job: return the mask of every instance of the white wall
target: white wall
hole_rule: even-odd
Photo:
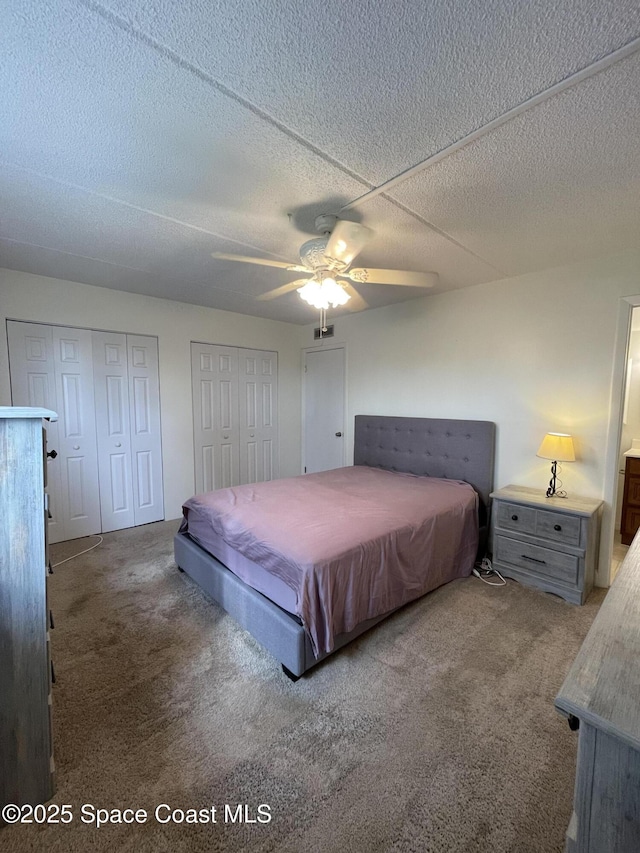
[[[496,487],[514,483],[545,489],[550,476],[550,463],[535,456],[546,431],[564,431],[574,435],[578,462],[563,464],[562,480],[568,493],[603,498],[610,417],[613,361],[621,297],[640,293],[640,252],[629,252],[596,262],[582,263],[410,301],[403,304],[335,319],[334,341],[347,343],[348,425],[347,448],[353,445],[353,418],[357,413],[483,419],[497,423]],[[611,500],[605,510],[603,533],[607,536],[612,514]],[[609,571],[604,565],[597,582],[606,585]],[[312,327],[307,327],[306,346],[312,346]]]
[[[278,351],[279,372],[280,476],[300,474],[300,387],[301,383],[300,352],[303,330],[297,326],[165,300],[0,269],[0,405],[11,405],[5,319],[22,320],[159,336],[159,350],[165,515],[167,519],[180,517],[182,502],[194,493],[194,477],[190,357],[190,340]]]

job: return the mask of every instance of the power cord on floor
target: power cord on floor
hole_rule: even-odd
[[[493,567],[491,561],[488,557],[484,557],[480,562],[475,565],[472,571],[475,576],[488,585],[497,586],[501,586],[506,585],[506,581],[499,571]],[[495,575],[498,577],[499,581],[492,581],[487,579]]]
[[[103,541],[103,537],[96,534],[99,541],[94,544],[94,545],[56,563],[52,564],[52,569],[67,562],[94,549],[100,545]]]

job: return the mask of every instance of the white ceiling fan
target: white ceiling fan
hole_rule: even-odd
[[[324,236],[304,242],[299,251],[301,265],[240,255],[217,252],[212,253],[213,258],[281,268],[293,272],[312,274],[310,278],[300,279],[290,282],[259,296],[258,300],[270,300],[297,289],[305,301],[322,311],[348,303],[349,310],[359,311],[369,306],[350,282],[429,288],[438,281],[438,273],[382,269],[358,268],[349,269],[353,261],[373,235],[373,231],[361,224],[339,219],[335,215],[324,214],[316,218],[315,227]],[[347,278],[351,281],[338,280]]]

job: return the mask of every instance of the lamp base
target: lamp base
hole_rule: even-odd
[[[546,494],[547,498],[553,497],[558,498],[567,498],[567,494],[566,491],[557,488],[557,486],[562,486],[562,482],[557,479],[557,461],[553,461],[551,467],[551,474],[552,474]]]

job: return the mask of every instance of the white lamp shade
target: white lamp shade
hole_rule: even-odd
[[[572,436],[567,434],[555,433],[547,433],[544,438],[536,455],[539,457],[555,461],[575,461],[575,451]]]
[[[345,304],[350,299],[350,295],[332,278],[323,276],[321,272],[319,282],[315,277],[311,279],[302,287],[297,289],[302,299],[318,309],[328,309],[330,305],[337,307]]]

